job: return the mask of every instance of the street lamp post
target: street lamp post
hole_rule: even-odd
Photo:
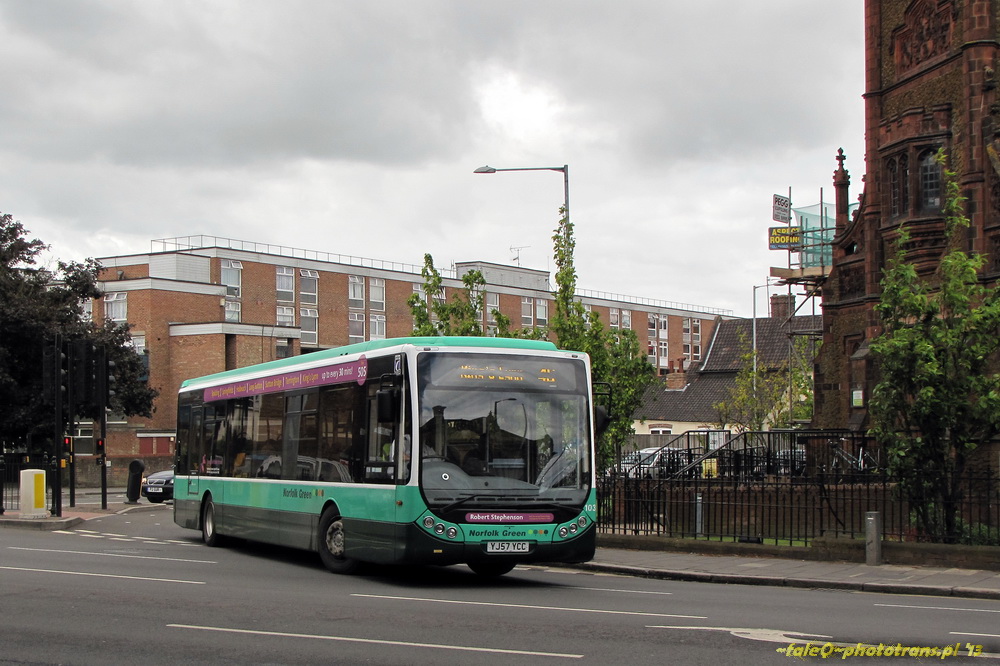
[[[756,295],[757,289],[774,286],[769,282],[763,285],[755,285],[752,287],[753,291],[752,316],[752,343],[754,390],[756,390],[757,364],[757,299]]]
[[[496,168],[488,166],[478,167],[473,173],[490,174],[503,171],[524,171],[547,170],[562,172],[564,177],[564,216],[568,225],[569,220],[569,174],[568,165],[564,165],[560,167],[539,167],[517,168]]]

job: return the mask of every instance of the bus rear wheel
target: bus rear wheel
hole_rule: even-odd
[[[322,562],[329,572],[341,574],[351,574],[358,568],[358,561],[345,556],[345,532],[342,518],[334,508],[327,508],[321,516],[319,527],[319,554]]]
[[[511,562],[487,562],[480,561],[476,562],[471,562],[467,563],[470,569],[478,575],[486,577],[497,577],[508,573],[515,568],[515,563]]]

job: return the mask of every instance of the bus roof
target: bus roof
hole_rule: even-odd
[[[457,336],[427,336],[423,337],[408,337],[369,341],[305,354],[184,380],[180,386],[181,391],[195,384],[204,385],[233,379],[248,374],[294,368],[306,364],[312,364],[339,357],[406,345],[421,347],[476,347],[515,350],[535,350],[554,351],[558,350],[555,344],[549,341],[508,338]]]

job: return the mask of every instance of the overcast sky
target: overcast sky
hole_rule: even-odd
[[[232,0],[0,0],[0,212],[10,213],[63,260],[149,252],[151,239],[202,234],[416,264],[429,252],[439,268],[474,259],[554,271],[551,238],[563,199],[562,173],[550,171],[472,174],[481,165],[503,168],[569,165],[571,217],[576,229],[576,264],[579,288],[728,309],[750,315],[752,286],[763,284],[771,266],[786,266],[788,253],[767,249],[773,194],[792,194],[794,207],[832,200],[836,150],[843,147],[856,201],[863,173],[863,1],[815,2],[800,0],[440,1]]]

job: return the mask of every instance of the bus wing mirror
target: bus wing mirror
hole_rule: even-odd
[[[595,431],[598,436],[602,435],[610,425],[612,419],[607,410],[602,404],[595,407]]]
[[[376,398],[377,418],[379,423],[393,423],[397,421],[399,416],[398,403],[399,392],[395,389],[379,389],[376,394]]]

